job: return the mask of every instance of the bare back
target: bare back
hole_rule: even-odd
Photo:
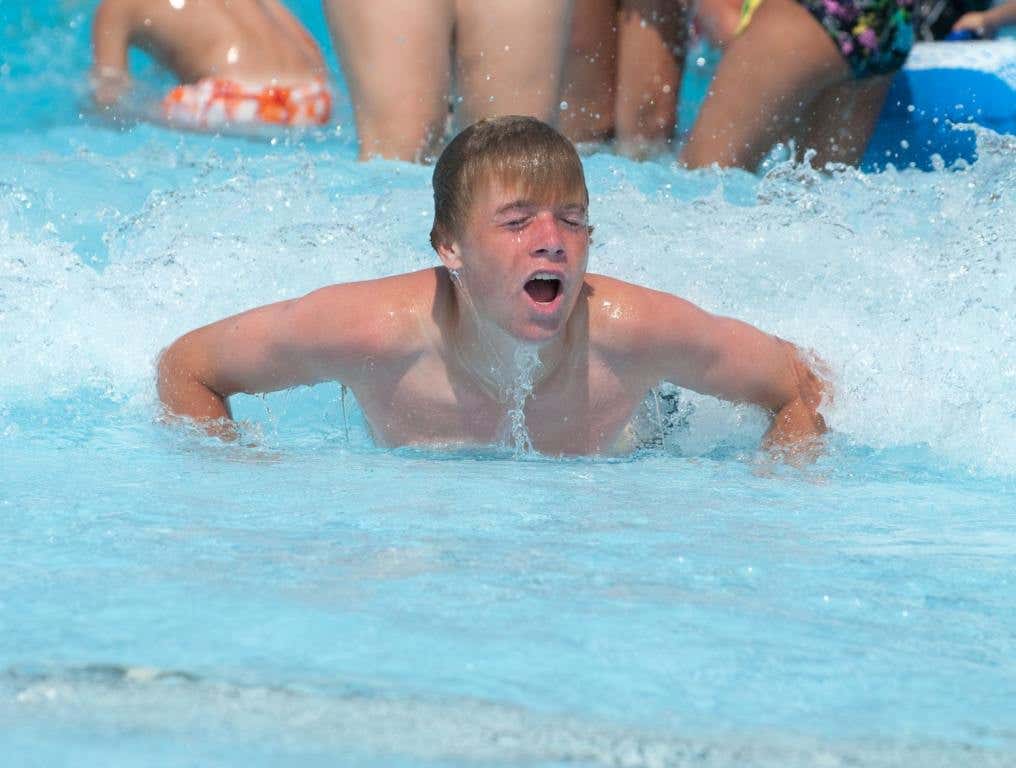
[[[126,50],[129,45],[137,45],[149,51],[184,82],[194,82],[205,77],[218,77],[244,82],[289,84],[324,77],[325,65],[317,45],[297,19],[277,0],[105,0],[97,10],[93,33],[96,71],[101,74],[126,72]]]

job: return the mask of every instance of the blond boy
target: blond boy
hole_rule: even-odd
[[[591,234],[587,218],[588,196],[581,163],[572,145],[552,128],[532,118],[508,117],[482,121],[466,129],[445,149],[434,171],[435,218],[431,236],[441,267],[369,281],[325,287],[304,297],[255,309],[190,332],[170,346],[159,361],[158,394],[170,413],[216,424],[230,416],[228,397],[239,392],[256,393],[333,380],[352,389],[378,442],[387,445],[484,445],[503,441],[509,411],[518,404],[519,381],[528,379],[523,406],[526,428],[534,449],[549,455],[610,455],[630,450],[631,421],[650,390],[662,380],[730,400],[757,404],[774,416],[765,443],[781,447],[811,442],[825,431],[818,410],[824,387],[793,345],[736,320],[712,315],[677,297],[585,271]]]

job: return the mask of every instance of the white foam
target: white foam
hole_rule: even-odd
[[[348,758],[350,751],[406,760],[505,765],[570,764],[656,768],[689,766],[712,768],[752,765],[761,768],[860,765],[876,768],[905,765],[993,768],[1011,764],[1009,754],[968,744],[913,739],[824,740],[790,732],[741,733],[726,731],[707,735],[683,736],[677,723],[666,733],[624,728],[573,717],[553,716],[480,699],[452,698],[436,701],[354,689],[329,694],[306,686],[274,687],[236,684],[223,680],[203,679],[188,673],[109,666],[32,675],[10,672],[0,692],[0,715],[11,730],[35,722],[75,734],[84,731],[119,734],[145,732],[178,744],[195,733],[222,733],[239,743],[255,743],[278,750],[289,743],[319,753],[323,750]]]
[[[836,373],[836,397],[826,410],[831,427],[862,444],[878,447],[925,444],[939,455],[988,472],[1016,473],[1016,327],[1013,310],[1016,268],[1009,256],[1016,251],[1016,140],[978,129],[980,161],[966,171],[927,173],[909,171],[867,175],[849,170],[826,178],[804,167],[779,166],[760,182],[740,172],[690,174],[657,163],[641,165],[598,154],[587,160],[596,233],[590,268],[681,294],[712,311],[737,316],[817,351]],[[154,403],[153,364],[163,346],[193,327],[258,304],[298,295],[330,282],[369,278],[435,264],[425,238],[430,224],[429,169],[387,164],[356,165],[324,158],[214,160],[214,174],[223,181],[151,194],[136,214],[110,220],[104,236],[111,261],[100,273],[56,235],[26,230],[18,211],[36,192],[5,193],[0,212],[0,397],[5,403],[42,403],[86,387],[118,402]],[[750,441],[765,426],[763,417],[695,398],[699,407],[683,444],[703,446],[741,434]],[[115,162],[143,167],[146,155],[140,151]]]
[[[1016,39],[1000,39],[998,40],[961,42],[922,42],[915,44],[906,62],[905,71],[916,71],[932,69],[967,69],[994,75],[1006,82],[1011,88],[1016,89]]]

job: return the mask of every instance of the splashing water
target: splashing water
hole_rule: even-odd
[[[525,345],[516,346],[511,365],[504,361],[496,346],[483,330],[484,326],[465,279],[457,273],[453,273],[452,278],[460,303],[472,316],[474,324],[479,333],[478,339],[491,363],[486,375],[481,377],[481,384],[499,389],[498,398],[507,408],[499,441],[505,447],[512,451],[517,459],[535,453],[525,422],[525,403],[532,394],[535,374],[541,364],[537,350]]]
[[[510,386],[505,393],[505,402],[511,403],[507,415],[508,423],[507,446],[513,451],[516,458],[531,456],[535,453],[526,424],[525,415],[525,405],[533,390],[535,375],[541,364],[537,350],[526,346],[518,346],[514,354],[513,367],[515,374]]]
[[[833,371],[829,450],[813,467],[758,476],[749,460],[767,423],[762,412],[670,388],[653,403],[675,433],[633,461],[506,460],[503,452],[386,451],[372,446],[362,413],[335,383],[233,402],[237,417],[265,426],[253,449],[155,425],[154,360],[171,339],[208,321],[325,285],[430,267],[431,169],[384,162],[357,164],[350,141],[310,137],[274,145],[172,133],[146,125],[118,134],[79,118],[67,96],[88,67],[86,1],[23,5],[26,28],[0,54],[0,91],[14,107],[0,119],[0,387],[0,551],[9,556],[0,598],[0,750],[9,762],[163,765],[518,765],[689,766],[940,765],[955,768],[1013,765],[1016,752],[1016,616],[1011,609],[1016,497],[1016,147],[1013,138],[974,128],[979,160],[932,172],[818,173],[806,164],[776,163],[763,179],[738,172],[685,172],[666,160],[637,164],[600,152],[584,159],[597,233],[590,268],[687,297],[710,311],[735,315],[816,351]],[[525,414],[539,360],[524,353],[506,361],[504,444],[524,458],[532,451]],[[73,7],[74,27],[45,19]],[[320,14],[321,2],[294,3]]]

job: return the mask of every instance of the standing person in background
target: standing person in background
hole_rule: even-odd
[[[688,27],[686,0],[576,0],[568,55],[566,59],[560,128],[574,142],[604,141],[614,137],[617,152],[640,159],[662,150],[673,139]]]
[[[970,11],[961,16],[951,29],[955,33],[966,31],[970,32],[974,38],[978,39],[995,37],[1001,28],[1016,25],[1016,0],[1010,0],[983,11]]]
[[[128,48],[135,45],[148,51],[179,78],[181,85],[173,89],[161,102],[162,117],[172,125],[194,129],[214,129],[242,124],[313,125],[328,122],[333,101],[326,80],[326,67],[318,46],[300,22],[277,0],[104,0],[96,11],[92,30],[94,57],[92,75],[93,99],[103,108],[112,108],[129,89]]]
[[[374,156],[413,161],[427,160],[439,150],[445,136],[453,79],[457,91],[454,120],[464,126],[486,117],[510,114],[531,115],[554,125],[559,110],[561,78],[572,0],[324,0],[327,17],[353,101],[361,160]]]
[[[681,158],[691,168],[717,164],[754,170],[776,142],[793,139],[799,149],[814,149],[816,168],[831,162],[857,164],[863,155],[889,87],[890,76],[902,67],[914,42],[913,0],[763,0],[740,35],[731,43],[718,68],[706,99]]]

